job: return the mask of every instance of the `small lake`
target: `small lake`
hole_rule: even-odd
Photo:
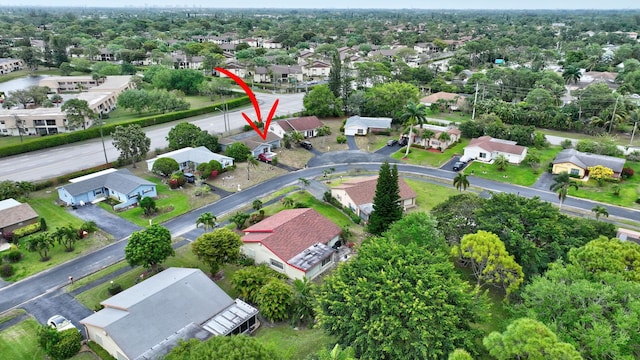
[[[27,76],[0,83],[0,92],[5,92],[5,94],[11,91],[28,88],[29,86],[38,85],[39,81],[50,76],[48,75],[38,75],[36,76]]]

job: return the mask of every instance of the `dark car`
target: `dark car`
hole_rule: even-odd
[[[306,141],[300,141],[300,146],[304,148],[309,150],[313,148],[312,143],[309,141],[304,140]]]
[[[464,162],[458,161],[454,163],[453,168],[454,171],[458,171],[463,169],[466,165]]]
[[[388,139],[387,146],[392,146],[397,144],[398,142],[397,140],[393,139],[389,140]]]
[[[398,145],[401,146],[406,146],[408,142],[408,138],[404,137],[403,137],[398,141]]]

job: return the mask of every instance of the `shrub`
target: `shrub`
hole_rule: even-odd
[[[336,138],[337,143],[339,144],[343,144],[347,142],[347,140],[346,136],[342,135],[338,135]]]
[[[571,140],[569,139],[564,139],[560,144],[563,149],[566,149],[573,148],[573,144]]]
[[[16,263],[20,261],[22,259],[23,255],[19,250],[15,249],[11,250],[5,254],[4,253],[3,259],[8,262],[11,263]]]
[[[98,230],[97,223],[96,225],[95,221],[86,221],[81,225],[79,229],[82,231],[86,231],[86,232],[90,233],[94,232]]]
[[[246,161],[251,154],[251,151],[245,144],[238,142],[228,145],[224,154],[232,158],[237,162],[241,162]]]
[[[48,227],[45,219],[44,218],[40,218],[40,230],[43,231],[47,231]]]
[[[15,230],[14,233],[14,237],[21,238],[35,233],[41,230],[41,224],[40,222],[36,222],[36,223],[28,225],[24,227]]]
[[[11,243],[14,241],[15,237],[13,232],[11,231],[6,231],[2,233],[2,237],[8,242]]]
[[[264,127],[264,122],[261,121],[261,122],[254,121],[254,123],[259,129],[263,129]],[[246,131],[250,131],[254,128],[251,125],[247,124],[243,126],[243,131],[248,132]]]
[[[59,339],[48,351],[44,350],[51,356],[52,359],[67,359],[72,357],[80,351],[82,339],[82,335],[75,329],[69,329],[59,333]]]
[[[6,278],[10,277],[14,275],[14,270],[13,265],[9,264],[5,264],[1,266],[0,267],[0,275],[2,278]]]
[[[387,136],[391,135],[391,131],[389,130],[374,130],[373,133],[377,135],[383,135]]]
[[[113,296],[121,292],[122,290],[122,288],[120,284],[114,282],[113,284],[112,282],[108,288],[108,290],[109,294]]]
[[[634,171],[632,168],[628,167],[624,167],[621,173],[621,175],[622,179],[626,179],[630,178],[634,175]]]
[[[637,162],[640,161],[640,151],[636,150],[626,155],[626,159],[629,161],[633,161]]]

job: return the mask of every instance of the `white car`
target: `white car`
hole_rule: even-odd
[[[54,315],[47,321],[47,325],[55,329],[60,332],[65,330],[72,329],[77,329],[73,323],[71,321],[60,315]]]

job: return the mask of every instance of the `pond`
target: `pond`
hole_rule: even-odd
[[[11,91],[28,88],[29,86],[38,85],[40,80],[50,76],[48,75],[38,75],[36,76],[26,76],[19,78],[0,83],[0,92],[5,92],[5,94]]]

